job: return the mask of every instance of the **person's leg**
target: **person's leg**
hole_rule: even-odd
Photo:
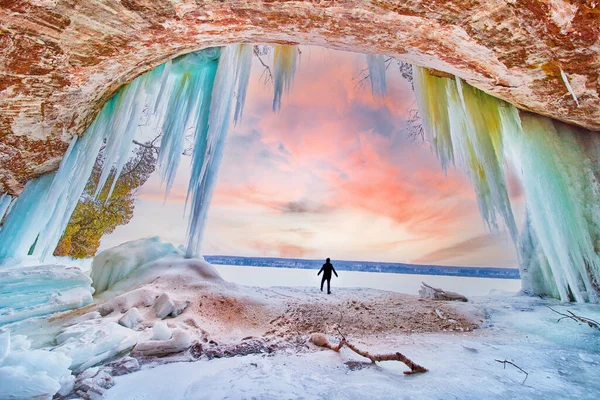
[[[322,292],[323,290],[323,286],[326,279],[325,276],[323,276],[321,282],[321,284],[320,288]]]
[[[330,284],[331,278],[327,279],[327,290],[328,294],[331,294],[330,288]]]

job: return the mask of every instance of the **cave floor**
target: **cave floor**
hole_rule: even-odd
[[[405,365],[394,361],[378,363],[374,365],[347,349],[337,353],[319,348],[307,342],[303,349],[290,347],[270,353],[210,359],[204,357],[194,362],[167,362],[156,360],[143,366],[141,371],[115,378],[116,385],[105,393],[105,399],[311,399],[315,398],[342,399],[363,399],[368,398],[391,399],[596,399],[600,389],[597,373],[600,363],[600,331],[571,320],[556,321],[560,317],[545,306],[549,305],[561,312],[568,310],[598,320],[600,309],[597,305],[565,305],[554,301],[520,296],[498,295],[475,298],[467,304],[452,304],[458,311],[474,320],[480,317],[481,327],[472,331],[434,332],[354,332],[347,335],[348,340],[372,353],[386,353],[398,351],[430,370],[426,374],[404,375]],[[270,290],[290,297],[290,292],[282,288]],[[495,360],[509,361],[523,369],[527,374],[510,364],[505,365]],[[342,319],[339,325],[344,331],[351,321]],[[328,333],[329,341],[337,343],[336,334]]]

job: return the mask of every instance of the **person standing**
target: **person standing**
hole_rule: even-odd
[[[327,258],[325,263],[320,270],[317,275],[318,277],[323,271],[323,276],[321,282],[321,291],[323,291],[323,286],[325,281],[327,281],[327,293],[331,295],[330,287],[330,283],[332,276],[332,272],[334,273],[336,277],[339,277],[333,266],[330,262],[330,258]]]

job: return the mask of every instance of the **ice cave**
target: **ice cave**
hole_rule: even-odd
[[[0,13],[0,219],[0,399],[147,399],[446,398],[482,399],[597,398],[600,357],[600,85],[600,13],[595,2],[544,0],[527,2],[323,1],[205,2],[154,0],[75,2],[31,0],[1,4]],[[178,218],[159,225],[157,215],[145,215],[137,236],[101,247],[102,239],[135,217],[136,194],[151,176],[157,183],[153,193],[165,207],[177,202]],[[229,224],[246,226],[243,233],[224,247],[202,247],[228,233],[207,228],[211,208],[227,194]],[[458,234],[448,217],[467,219],[472,207],[481,225],[481,234],[447,247],[423,250]],[[484,268],[471,260],[457,266],[445,260],[479,250],[493,267],[498,237],[505,237],[500,252],[515,252],[508,268]],[[341,278],[332,295],[317,280],[330,261],[312,260],[316,245],[336,250],[332,262]],[[266,215],[286,215],[282,227],[299,242],[287,243],[267,232],[271,222],[246,216],[260,206]],[[217,190],[221,170],[233,164],[231,175],[256,178],[227,193]],[[386,259],[359,262],[361,241],[372,243],[370,252]],[[306,198],[304,186],[333,195],[319,204]],[[234,130],[247,129],[234,154],[226,154]],[[424,149],[437,166],[434,170],[408,155]],[[317,236],[319,220],[334,222],[340,232]],[[420,257],[407,258],[389,250],[414,246]],[[520,283],[518,290],[503,291],[493,277]],[[320,153],[290,164],[291,151]],[[277,204],[273,198],[285,190],[297,196]],[[277,181],[269,182],[275,159],[282,168]],[[252,150],[252,138],[277,151]],[[360,177],[351,188],[348,167]],[[317,94],[305,88],[309,84],[326,88]],[[437,215],[425,215],[428,206],[435,203]],[[406,157],[401,166],[386,161]],[[265,139],[266,123],[275,133]],[[181,236],[170,241],[169,229]]]

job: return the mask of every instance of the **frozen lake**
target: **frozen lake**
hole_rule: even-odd
[[[383,273],[348,271],[338,271],[339,278],[333,277],[332,282],[332,292],[337,287],[351,288],[356,287],[385,290],[416,295],[423,281],[432,286],[441,288],[445,290],[457,292],[466,296],[482,296],[487,295],[493,290],[515,293],[521,289],[521,280],[515,279],[481,278],[389,273]],[[321,279],[316,270],[307,269],[214,265],[224,279],[241,285],[262,287],[281,286],[303,287],[308,286],[319,286]]]

